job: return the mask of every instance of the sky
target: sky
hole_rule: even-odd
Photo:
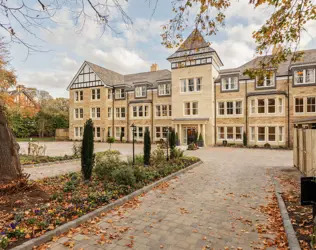
[[[118,14],[113,12],[110,18],[110,25],[115,28],[115,32],[108,29],[102,34],[100,27],[94,20],[86,20],[84,25],[75,26],[71,13],[65,9],[61,9],[54,17],[55,23],[43,23],[44,29],[35,30],[36,37],[27,33],[21,28],[17,26],[15,31],[23,37],[29,43],[40,47],[44,52],[32,52],[28,54],[26,49],[23,45],[15,44],[10,44],[11,60],[11,65],[16,71],[18,78],[18,84],[48,91],[54,97],[69,97],[67,87],[85,60],[89,61],[122,74],[144,72],[149,71],[151,63],[157,63],[160,69],[170,69],[170,63],[165,59],[175,51],[175,49],[168,49],[161,45],[161,39],[162,25],[167,23],[173,15],[171,1],[167,0],[159,0],[154,12],[154,1],[144,0],[131,0],[127,2],[122,0],[124,9],[133,22],[133,26],[127,27]],[[251,33],[258,29],[269,16],[272,10],[264,7],[254,10],[253,6],[249,6],[249,0],[231,0],[232,4],[226,12],[226,18],[225,27],[220,29],[216,36],[204,37],[217,52],[224,64],[224,68],[231,68],[240,66],[255,57],[255,44]],[[307,32],[301,39],[300,49],[307,49],[316,48],[315,38],[310,34],[316,34],[316,23],[308,23]],[[192,24],[185,31],[185,35],[189,35],[194,28]],[[0,34],[7,35],[1,31]],[[21,0],[13,0],[18,2]]]

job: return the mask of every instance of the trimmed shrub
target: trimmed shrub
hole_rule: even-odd
[[[151,145],[150,134],[149,130],[150,129],[146,128],[144,136],[144,156],[143,161],[144,159],[144,165],[147,166],[150,164]]]
[[[243,144],[246,148],[247,144],[247,135],[245,131],[243,134]]]
[[[125,185],[133,187],[135,185],[136,181],[136,177],[135,177],[133,168],[129,166],[125,166],[127,167],[122,167],[115,169],[112,173],[112,177],[115,182],[120,185]]]
[[[107,144],[108,142],[110,146],[109,147],[111,151],[111,144],[115,142],[115,141],[114,137],[108,137],[107,140]]]
[[[151,156],[151,162],[153,166],[156,166],[165,162],[166,161],[165,154],[164,150],[162,148],[158,147],[153,151],[153,152]]]
[[[119,167],[122,163],[117,152],[111,153],[111,151],[106,151],[99,154],[97,154],[95,167],[94,170],[95,173],[99,179],[107,180],[111,180],[112,176],[112,172]]]
[[[94,164],[94,153],[93,129],[94,129],[92,120],[90,119],[86,121],[84,128],[83,138],[82,142],[81,159],[81,169],[84,179],[85,180],[89,180],[91,179],[92,171]]]
[[[183,156],[184,152],[184,151],[178,148],[173,148],[175,149],[171,149],[171,154],[173,159],[177,159]]]
[[[169,141],[170,149],[174,149],[176,146],[176,138],[175,131],[173,128],[169,136]]]

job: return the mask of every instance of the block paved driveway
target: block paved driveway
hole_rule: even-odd
[[[258,244],[259,239],[256,228],[256,224],[267,223],[267,218],[258,209],[260,205],[265,205],[267,201],[266,197],[272,195],[268,190],[271,182],[267,169],[278,167],[292,167],[292,151],[280,150],[273,150],[222,148],[205,148],[188,154],[199,156],[205,163],[170,181],[168,186],[151,191],[139,199],[139,206],[135,208],[120,208],[110,212],[99,221],[90,223],[87,229],[79,228],[80,233],[71,234],[49,243],[50,249],[56,250],[68,248],[63,244],[74,244],[74,249],[126,249],[130,247],[134,249],[260,249],[263,245]],[[265,235],[269,238],[273,238],[273,235]]]

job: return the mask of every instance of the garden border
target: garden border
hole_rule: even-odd
[[[287,237],[288,243],[290,250],[301,250],[301,248],[294,229],[291,222],[287,209],[281,194],[282,192],[280,186],[280,185],[273,175],[272,179],[274,184],[274,188],[278,203],[283,222],[283,226],[284,226]]]
[[[21,165],[22,168],[30,168],[44,166],[58,164],[67,163],[71,162],[80,161],[80,158],[76,158],[78,159],[65,160],[59,161],[46,162],[42,163],[32,164]]]
[[[29,240],[18,246],[11,249],[13,250],[31,250],[35,246],[37,246],[51,240],[54,236],[59,235],[68,231],[72,228],[74,228],[94,217],[98,216],[101,214],[109,211],[116,207],[120,206],[138,196],[151,190],[158,185],[184,173],[203,163],[201,160],[187,167],[169,175],[161,179],[138,190],[137,190],[130,194],[119,199],[114,202],[107,205],[99,208],[89,213],[84,215],[79,218],[64,224],[51,231],[49,231],[40,237]]]

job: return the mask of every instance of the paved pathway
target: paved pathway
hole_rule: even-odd
[[[256,224],[267,221],[265,217],[256,209],[267,202],[265,198],[269,194],[266,190],[270,182],[270,178],[266,173],[268,168],[277,167],[290,167],[292,162],[292,152],[277,150],[255,150],[224,148],[205,148],[189,153],[200,156],[205,163],[169,182],[169,188],[152,190],[140,199],[140,205],[136,208],[115,210],[104,217],[96,224],[92,224],[96,232],[90,229],[84,234],[78,234],[71,238],[63,237],[50,245],[52,250],[66,249],[63,243],[71,241],[75,248],[88,250],[99,249],[128,249],[128,245],[134,249],[251,249],[255,249],[259,240],[256,228]],[[111,238],[111,244],[106,243]]]

